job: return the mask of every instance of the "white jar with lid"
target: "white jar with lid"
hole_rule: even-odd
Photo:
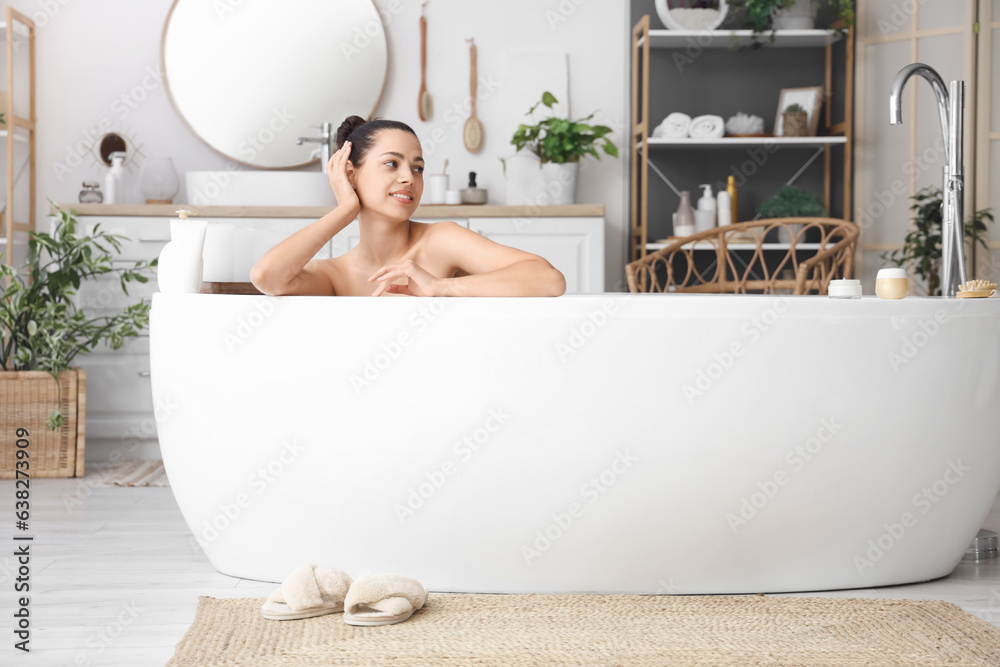
[[[860,298],[862,295],[862,290],[861,281],[856,279],[840,279],[836,280],[831,280],[828,287],[828,296],[831,298]]]

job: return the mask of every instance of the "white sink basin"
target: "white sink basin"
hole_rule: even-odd
[[[336,206],[336,201],[325,173],[319,172],[248,170],[239,171],[186,171],[187,203],[193,206]]]

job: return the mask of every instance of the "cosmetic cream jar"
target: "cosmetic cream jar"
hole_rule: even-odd
[[[860,298],[862,295],[862,290],[861,281],[856,279],[840,279],[836,280],[831,280],[828,287],[828,296],[831,298]]]
[[[444,203],[449,205],[458,204],[462,204],[461,194],[461,190],[447,190],[445,194],[445,199]]]
[[[878,271],[875,288],[876,294],[879,298],[892,300],[901,299],[907,296],[908,292],[908,279],[905,270],[901,268],[883,268]]]

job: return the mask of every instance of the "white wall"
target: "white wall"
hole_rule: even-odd
[[[624,291],[627,119],[628,8],[622,3],[599,0],[508,0],[499,3],[480,0],[432,0],[428,6],[428,84],[434,99],[434,117],[425,124],[416,115],[419,74],[419,0],[375,0],[384,21],[389,45],[389,70],[377,115],[410,123],[425,144],[425,157],[436,170],[447,156],[453,186],[463,187],[466,173],[476,170],[480,186],[488,188],[491,203],[504,203],[505,190],[499,157],[512,154],[508,129],[513,115],[520,116],[528,109],[514,111],[505,104],[502,58],[507,51],[566,51],[569,56],[570,115],[576,118],[597,110],[594,120],[612,126],[622,158],[585,162],[577,192],[578,203],[603,203],[607,208],[606,286],[609,291]],[[160,78],[149,75],[158,71],[161,31],[172,0],[7,0],[14,8],[34,19],[37,25],[38,195],[39,215],[48,213],[47,197],[59,202],[75,202],[83,180],[102,180],[107,168],[95,157],[94,140],[110,129],[127,137],[138,149],[126,195],[128,203],[142,202],[137,182],[142,159],[154,156],[171,156],[179,172],[224,168],[228,160],[193,136],[175,113]],[[480,79],[496,83],[494,93],[480,96],[477,112],[486,130],[482,151],[474,156],[463,149],[461,128],[468,114],[469,82],[468,37],[474,36],[478,49]],[[181,176],[182,188],[175,202],[187,201]],[[215,0],[235,5],[248,0]]]

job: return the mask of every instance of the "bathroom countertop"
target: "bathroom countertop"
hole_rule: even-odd
[[[329,211],[329,207],[301,206],[214,206],[196,207],[185,204],[125,204],[115,205],[97,204],[59,203],[63,210],[74,209],[78,215],[174,217],[177,210],[182,209],[193,210],[193,217],[274,218],[320,218]],[[602,204],[578,204],[554,206],[512,206],[488,205],[436,205],[418,206],[413,217],[440,218],[517,217],[604,217],[606,207]]]

